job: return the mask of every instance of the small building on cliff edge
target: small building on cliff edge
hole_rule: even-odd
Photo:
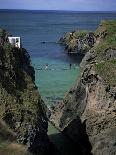
[[[9,43],[15,47],[20,48],[21,48],[21,38],[19,37],[8,37]]]

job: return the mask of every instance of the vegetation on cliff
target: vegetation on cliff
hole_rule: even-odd
[[[93,46],[94,42],[94,36],[92,32],[85,31],[79,30],[81,31],[74,31],[69,33],[65,33],[67,34],[62,38],[60,38],[59,43],[63,44],[65,47],[65,52],[66,50],[68,54],[72,54],[71,53],[75,54],[79,53],[80,54],[84,54]]]
[[[110,61],[106,61],[96,64],[95,67],[96,72],[103,78],[106,82],[107,83],[112,86],[115,86],[116,84],[116,60],[112,60]]]
[[[96,31],[95,34],[98,39],[97,40],[96,46],[93,46],[95,47],[91,50],[96,54],[97,63],[95,65],[95,69],[98,74],[103,77],[104,80],[110,85],[115,86],[116,84],[116,21],[114,20],[115,21],[111,20],[113,21],[102,21],[99,27]]]
[[[98,40],[99,44],[98,45],[94,47],[96,52],[100,53],[99,54],[104,51],[108,49],[109,48],[116,48],[116,21],[114,20],[110,20],[112,21],[102,21],[99,27],[96,31],[95,34],[96,38],[99,38],[100,39],[100,43]]]
[[[20,144],[24,144],[32,152],[36,154],[42,154],[42,155],[49,151],[49,147],[50,145],[47,134],[47,129],[48,125],[46,116],[43,107],[43,101],[42,101],[37,88],[34,81],[35,81],[35,73],[33,68],[31,65],[30,57],[28,53],[25,49],[13,47],[8,41],[8,33],[4,30],[0,30],[0,37],[1,41],[0,48],[0,118],[12,132],[15,133],[15,142],[19,142]],[[9,131],[4,133],[3,130],[0,130],[1,135],[5,135],[9,135]],[[1,140],[0,146],[4,146]],[[0,149],[1,151],[3,147]]]

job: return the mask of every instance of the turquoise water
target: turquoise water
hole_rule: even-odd
[[[79,70],[75,71],[76,70],[67,70],[65,71],[40,71],[40,72],[36,74],[37,79],[36,82],[39,87],[39,89],[44,98],[50,100],[52,102],[56,102],[62,99],[65,94],[65,93],[74,83],[76,79],[79,72]],[[41,78],[45,77],[47,79],[45,80],[44,78],[44,80]],[[38,80],[39,79],[41,80]]]
[[[46,102],[47,104],[51,104],[57,102],[62,99],[64,95],[70,88],[74,84],[76,79],[79,74],[79,66],[82,56],[78,55],[77,57],[73,56],[74,57],[67,56],[64,52],[63,47],[56,43],[60,37],[62,37],[66,32],[71,31],[77,29],[86,29],[92,31],[96,29],[101,20],[106,19],[116,19],[116,12],[75,12],[53,11],[20,11],[16,10],[14,11],[4,10],[6,11],[0,10],[0,26],[6,29],[10,32],[15,36],[21,36],[22,40],[23,47],[27,49],[27,50],[31,56],[32,63],[35,68],[36,74],[36,84],[38,87],[42,97]],[[69,69],[69,63],[76,64],[76,67]],[[45,64],[49,64],[48,70],[45,70]],[[41,42],[47,42],[44,44]]]
[[[36,69],[36,83],[38,86],[40,93],[44,99],[44,101],[48,102],[49,100],[49,104],[53,103],[58,102],[62,99],[66,92],[74,83],[76,80],[78,74],[79,76],[79,66],[77,65],[73,65],[71,69],[69,68],[69,64],[65,63],[64,64],[56,63],[58,64],[54,63],[50,64],[47,70],[43,69],[46,67],[43,65],[37,65],[38,63],[37,64],[38,59],[34,59],[34,61],[33,61],[35,65],[34,64],[35,68],[37,68],[41,69],[39,70]]]

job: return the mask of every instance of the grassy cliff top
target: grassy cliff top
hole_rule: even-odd
[[[97,35],[99,39],[99,43],[95,46],[94,46],[93,50],[97,55],[98,62],[99,63],[95,64],[95,69],[96,71],[109,85],[116,86],[116,20],[111,20],[109,21],[102,21],[100,25],[96,31],[95,34],[97,38]]]
[[[98,46],[95,47],[95,51],[98,53],[102,52],[107,49],[110,48],[116,48],[116,20],[110,20],[106,21],[102,21],[100,25],[96,31],[95,34],[96,38],[97,36],[100,37],[100,44],[99,42]]]
[[[102,76],[104,80],[110,85],[115,86],[116,84],[116,60],[111,60],[113,61],[108,61],[99,63],[95,65],[95,69],[100,76],[101,74],[101,78]]]

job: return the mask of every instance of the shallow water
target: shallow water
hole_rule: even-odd
[[[47,70],[44,69],[40,70],[36,70],[36,83],[38,86],[41,94],[43,95],[44,101],[48,102],[49,100],[49,104],[53,103],[57,103],[58,101],[62,100],[63,97],[68,89],[69,88],[73,85],[76,80],[77,76],[79,73],[79,67],[77,66],[71,69],[69,69],[69,65],[65,64],[53,64],[49,66]],[[44,66],[40,67],[43,68],[44,68]],[[43,78],[44,76],[44,80]]]

